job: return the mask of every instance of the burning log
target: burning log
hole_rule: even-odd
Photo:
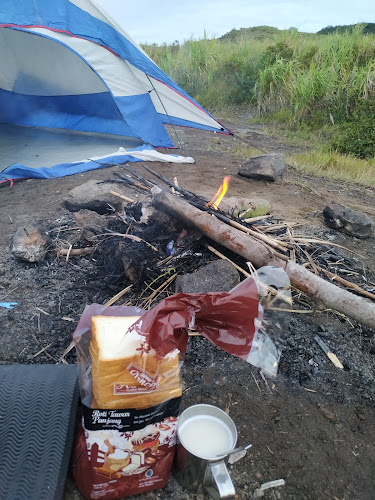
[[[257,268],[268,265],[278,266],[285,270],[294,286],[312,299],[318,308],[328,308],[341,313],[375,330],[375,303],[344,290],[312,273],[304,267],[289,260],[285,256],[274,251],[257,240],[250,235],[245,234],[237,229],[222,222],[215,216],[199,209],[182,199],[162,191],[155,194],[153,205],[177,216],[190,226],[194,227],[212,240],[232,251],[249,261]]]

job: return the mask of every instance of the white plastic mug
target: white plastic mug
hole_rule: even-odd
[[[215,499],[232,499],[235,495],[235,490],[226,466],[228,456],[235,446],[237,441],[237,429],[231,418],[222,410],[214,406],[206,404],[200,404],[189,407],[180,414],[177,430],[177,445],[173,470],[176,478],[184,488],[196,492],[202,487]]]

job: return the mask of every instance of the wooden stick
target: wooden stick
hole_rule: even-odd
[[[257,216],[249,218],[242,219],[244,222],[249,223],[250,223],[266,219],[272,218],[274,216],[272,215],[265,215],[263,216]]]
[[[227,257],[211,246],[209,245],[207,245],[207,249],[222,259],[225,260],[229,261],[237,270],[247,277],[249,277],[252,275],[251,274],[244,270]]]
[[[283,242],[267,236],[262,233],[246,227],[236,221],[233,220],[219,212],[214,210],[203,208],[204,211],[206,211],[211,215],[213,215],[221,221],[244,232],[253,237],[258,238],[258,239],[274,248],[284,251],[289,248],[290,248],[290,244]],[[194,203],[190,202],[195,208],[201,209],[201,207]]]
[[[150,294],[150,296],[143,300],[137,307],[142,308],[148,303],[149,307],[152,303],[152,302],[155,298],[157,296],[176,278],[177,274],[178,273],[176,273],[172,275],[155,290]]]
[[[130,203],[134,203],[135,201],[133,199],[123,195],[111,190],[110,193],[111,194],[121,199],[126,202]]]
[[[104,304],[105,306],[109,306],[113,304],[126,293],[131,289],[133,285],[129,285],[118,293]]]
[[[36,353],[33,357],[35,358],[36,357],[47,349],[54,344],[53,343],[53,342],[49,344]]]
[[[69,249],[65,249],[63,248],[58,250],[57,252],[59,256],[68,256],[66,257],[73,256],[81,256],[88,255],[92,253],[94,249],[91,247],[82,248],[74,249],[70,247]]]
[[[291,248],[290,244],[269,237],[258,231],[248,228],[237,222],[230,219],[228,219],[230,225],[264,242],[273,247],[282,251]]]
[[[184,200],[165,192],[154,194],[153,204],[177,216],[190,226],[194,227],[213,240],[253,263],[256,268],[273,265],[285,269],[293,285],[312,299],[318,308],[328,308],[339,312],[375,330],[375,304],[366,299],[353,294],[315,275],[303,267],[289,260],[285,261],[257,240],[249,235],[245,236],[241,231],[222,223],[215,217],[196,208]]]
[[[170,187],[174,189],[182,195],[188,198],[191,198],[198,199],[199,197],[189,191],[186,190],[177,185],[173,182],[169,181],[170,180],[166,178],[146,165],[142,165],[143,168],[163,182]],[[207,202],[204,199],[203,203]]]
[[[344,367],[338,358],[324,342],[318,335],[315,335],[314,339],[322,349],[330,360],[336,367],[340,369],[344,369]]]
[[[373,300],[375,300],[375,295],[365,290],[364,290],[356,284],[353,283],[333,273],[318,266],[317,268],[327,276],[331,278],[332,280],[337,282],[348,288],[354,289],[357,293],[361,293],[360,294]]]

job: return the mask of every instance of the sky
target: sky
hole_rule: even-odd
[[[327,26],[353,24],[361,22],[375,22],[375,0],[157,0],[96,0],[130,35],[138,43],[172,44],[176,39],[181,43],[189,39],[200,39],[206,34],[209,38],[218,37],[233,29],[245,28],[264,25],[276,27],[280,29],[296,28],[300,31],[314,33]]]

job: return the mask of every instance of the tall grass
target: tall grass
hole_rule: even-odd
[[[290,36],[284,34],[282,40],[276,43],[274,47],[283,44],[291,48],[291,54],[288,59],[281,54],[276,53],[276,61],[260,70],[259,79],[257,83],[256,96],[258,107],[261,113],[276,111],[283,109],[288,111],[290,123],[307,123],[314,127],[330,121],[334,123],[344,121],[349,114],[357,99],[368,94],[369,90],[368,85],[372,75],[375,74],[375,36],[363,36],[362,28],[358,27],[351,33],[335,33],[328,36],[300,37],[297,44]]]
[[[234,105],[250,104],[254,98],[253,90],[256,84],[260,68],[259,64],[264,47],[263,43],[256,40],[252,41],[244,38],[236,42],[229,41],[223,42],[217,39],[210,40],[206,38],[198,41],[190,40],[179,46],[146,46],[145,49],[152,59],[174,80],[191,95],[197,99],[202,105],[212,110]]]
[[[351,33],[335,33],[331,35],[315,35],[299,33],[295,30],[283,31],[264,39],[241,37],[234,40],[204,39],[198,41],[190,40],[179,46],[145,46],[146,50],[159,66],[204,106],[212,110],[239,105],[256,105],[260,115],[278,112],[290,124],[307,124],[313,127],[319,127],[325,123],[339,123],[344,121],[359,98],[368,96],[375,87],[375,35],[363,35],[363,27],[357,25]]]

